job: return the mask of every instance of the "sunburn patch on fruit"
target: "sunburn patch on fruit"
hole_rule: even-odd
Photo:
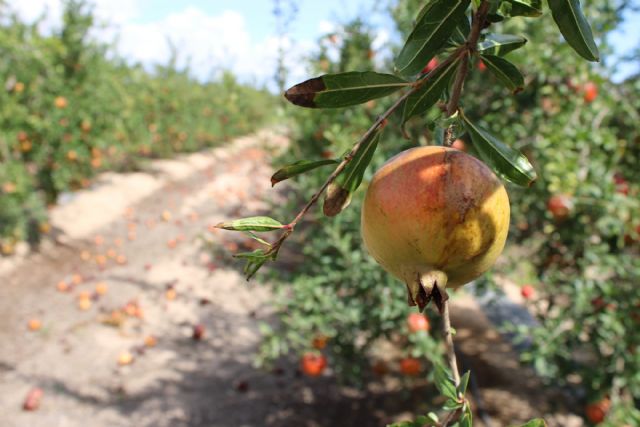
[[[421,311],[432,298],[440,306],[445,296],[444,287],[457,288],[477,278],[492,266],[502,251],[508,234],[510,210],[508,196],[503,184],[485,164],[464,152],[440,146],[411,148],[392,158],[376,172],[368,188],[362,210],[361,234],[368,251],[383,268],[404,282],[408,289],[409,305],[418,305]]]

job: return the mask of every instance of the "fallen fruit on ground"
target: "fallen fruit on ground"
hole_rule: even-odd
[[[105,295],[108,291],[108,285],[105,283],[103,282],[99,282],[101,283],[96,284],[95,290],[98,295]]]
[[[157,338],[154,336],[152,335],[148,335],[150,336],[146,336],[144,340],[144,345],[149,348],[155,347],[157,344]]]
[[[23,405],[23,409],[27,411],[33,411],[38,409],[43,395],[44,394],[42,389],[37,387],[31,389],[27,394],[24,401]]]
[[[133,361],[133,356],[130,352],[126,351],[120,354],[118,358],[118,364],[121,366],[125,366],[131,364]]]
[[[41,329],[42,325],[41,321],[39,319],[33,318],[28,321],[28,329],[31,331],[37,331]]]
[[[200,324],[196,324],[198,325],[194,325],[193,329],[192,338],[197,341],[201,341],[204,337],[206,331],[204,325]]]
[[[313,377],[320,376],[325,369],[327,364],[326,358],[324,355],[313,353],[305,353],[301,359],[301,368],[304,374],[308,375]]]
[[[508,232],[510,210],[508,196],[504,186],[487,166],[476,158],[455,149],[437,146],[430,146],[409,149],[393,157],[376,172],[368,188],[362,210],[361,232],[367,250],[382,267],[405,283],[409,292],[409,305],[418,305],[421,311],[434,296],[437,302],[444,287],[457,288],[480,276],[492,266],[502,251]]]
[[[165,298],[170,301],[171,301],[175,300],[177,296],[177,292],[176,291],[174,288],[170,287],[165,292]]]
[[[533,296],[535,292],[535,290],[533,286],[529,285],[524,285],[521,289],[521,294],[524,299],[531,299]]]
[[[414,333],[420,331],[429,331],[430,327],[428,319],[423,315],[419,313],[410,313],[407,318],[407,322],[410,332]]]

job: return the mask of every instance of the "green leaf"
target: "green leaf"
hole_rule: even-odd
[[[363,142],[349,163],[332,184],[328,187],[323,206],[323,211],[325,215],[331,217],[336,215],[341,212],[349,205],[352,195],[360,185],[363,179],[365,171],[372,159],[378,144],[382,128],[378,128]]]
[[[555,22],[563,36],[568,43],[579,55],[588,60],[596,62],[599,61],[599,52],[594,40],[591,28],[582,11],[579,0],[548,0],[548,4]]]
[[[460,20],[464,18],[465,12],[471,0],[432,0],[422,9],[415,26],[396,60],[396,67],[402,75],[410,76],[418,74],[428,62],[446,42],[452,35]]]
[[[258,217],[253,217],[218,223],[215,227],[227,230],[238,231],[249,231],[264,232],[282,229],[284,225],[272,218],[264,216],[256,216]]]
[[[537,177],[536,173],[532,166],[526,157],[516,150],[509,147],[492,135],[486,130],[474,124],[462,113],[465,126],[471,137],[473,145],[479,156],[483,161],[493,168],[496,173],[504,179],[522,186],[529,186]]]
[[[251,279],[257,272],[266,262],[271,260],[275,260],[277,253],[269,254],[262,249],[258,249],[251,252],[241,253],[233,255],[235,258],[246,259],[248,263],[246,263],[243,271],[247,280]]]
[[[434,364],[434,376],[435,384],[438,389],[442,395],[456,402],[458,401],[458,396],[455,384],[450,376],[443,366],[439,364]]]
[[[470,371],[468,371],[460,378],[460,383],[457,389],[459,394],[465,395],[470,376]]]
[[[287,90],[284,95],[291,103],[299,106],[311,108],[337,108],[360,104],[371,100],[389,95],[398,90],[410,84],[395,75],[366,71],[368,72],[349,72],[334,74],[329,74],[314,78],[298,84]]]
[[[465,412],[462,416],[458,422],[458,426],[461,427],[472,427],[472,419],[470,414]]]
[[[500,10],[500,14],[507,16],[514,16],[537,17],[542,14],[542,0],[505,0],[501,5]]]
[[[547,426],[546,422],[542,419],[533,419],[522,425],[518,426],[519,427],[547,427]]]
[[[465,14],[465,17],[459,20],[459,22],[454,31],[449,43],[454,46],[458,46],[464,44],[466,41],[468,36],[471,31],[471,26],[468,18]]]
[[[483,41],[478,44],[478,52],[482,54],[489,54],[502,56],[512,51],[521,47],[527,43],[527,39],[523,37],[514,35],[504,34],[488,34]]]
[[[493,55],[483,55],[480,56],[487,67],[511,92],[516,93],[521,91],[524,86],[524,78],[516,66],[507,60],[501,57]]]
[[[280,169],[271,177],[271,182],[272,186],[282,181],[320,167],[332,164],[338,164],[340,161],[333,159],[327,159],[323,160],[315,161],[302,160],[295,162]]]
[[[378,145],[381,133],[381,128],[379,128],[368,137],[363,143],[355,154],[353,158],[347,165],[342,173],[337,177],[336,182],[343,188],[352,193],[360,186],[366,169],[371,161]]]
[[[454,61],[446,67],[438,70],[436,74],[429,74],[418,90],[409,96],[404,103],[402,119],[403,124],[412,117],[418,115],[422,114],[432,107],[438,100],[448,85],[457,68],[458,62]]]
[[[253,239],[269,247],[271,246],[271,244],[265,240],[261,238],[252,232],[250,231],[245,231],[244,234]]]

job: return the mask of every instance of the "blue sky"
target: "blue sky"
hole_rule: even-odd
[[[369,0],[296,0],[299,7],[297,18],[291,25],[289,40],[277,40],[272,0],[93,0],[96,5],[96,14],[110,27],[96,35],[108,41],[116,40],[119,52],[130,60],[141,62],[147,65],[165,62],[169,55],[167,36],[179,46],[179,56],[184,64],[188,61],[194,73],[203,78],[215,75],[223,69],[231,69],[244,80],[262,83],[272,81],[279,43],[283,42],[290,53],[287,64],[291,71],[291,83],[307,77],[304,55],[314,48],[316,38],[331,29],[334,22],[342,22],[359,15],[366,15],[379,24],[384,19],[384,25],[379,25],[377,44],[382,45],[391,35],[392,29],[388,22],[372,9],[371,5],[388,3]],[[41,24],[46,28],[55,27],[59,21],[61,0],[21,0],[13,4],[25,19],[34,19],[47,8],[49,17]],[[636,13],[611,37],[621,54],[640,44],[640,13]],[[633,67],[618,67],[617,78],[633,72]]]

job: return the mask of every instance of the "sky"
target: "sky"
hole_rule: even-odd
[[[371,4],[380,3],[366,0],[296,0],[299,10],[289,30],[289,37],[280,40],[276,33],[276,22],[272,12],[274,0],[93,0],[96,6],[95,12],[101,22],[108,24],[105,29],[96,32],[95,36],[105,41],[116,41],[117,51],[131,62],[140,62],[149,67],[157,63],[166,63],[170,53],[168,37],[178,46],[178,58],[184,63],[188,60],[193,74],[202,79],[216,76],[222,69],[231,69],[244,81],[273,86],[273,77],[276,66],[278,47],[281,42],[286,49],[290,84],[303,80],[308,77],[304,59],[306,53],[314,48],[317,37],[333,29],[335,24],[365,13],[379,24],[384,19],[381,14],[371,10]],[[10,3],[23,19],[31,22],[48,10],[47,18],[40,24],[44,32],[59,25],[62,0],[21,0]],[[640,13],[636,13],[613,37],[620,55],[640,44],[640,26],[634,23],[640,22]],[[379,27],[373,48],[379,48],[391,37],[389,21]],[[630,67],[620,67],[615,75],[619,79],[633,71]]]

